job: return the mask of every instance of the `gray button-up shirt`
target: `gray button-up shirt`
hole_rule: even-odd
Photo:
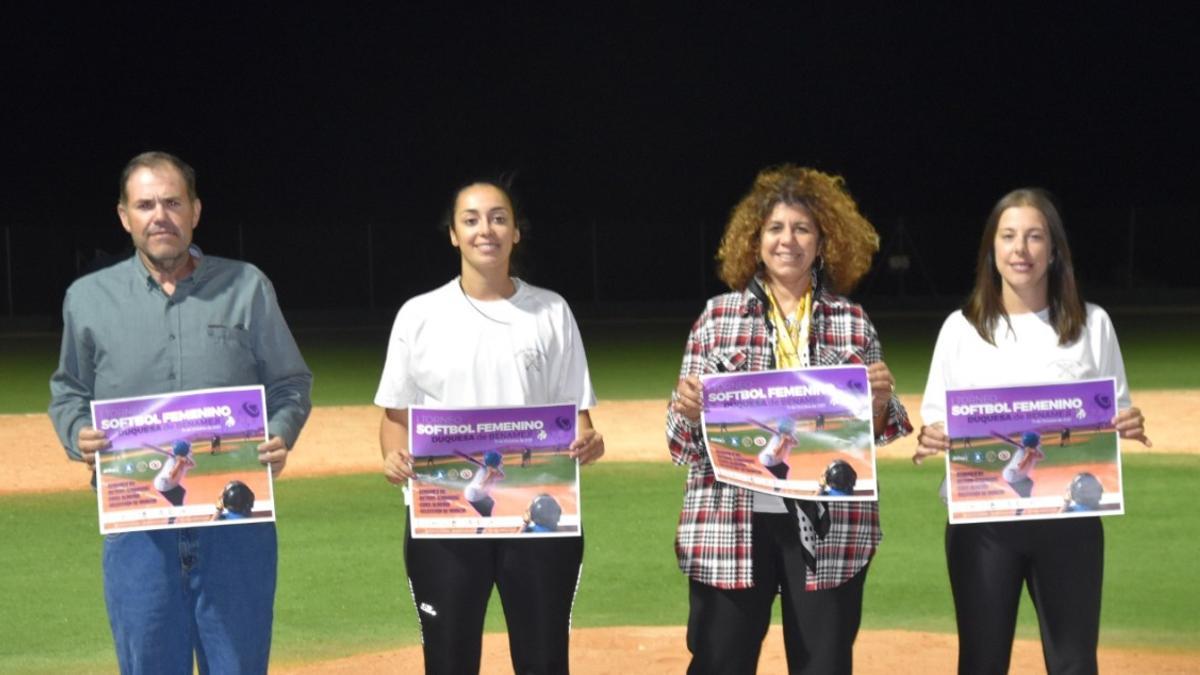
[[[91,400],[149,395],[204,388],[260,384],[265,385],[269,435],[282,437],[288,448],[292,448],[311,409],[312,376],[281,313],[270,281],[252,264],[211,256],[198,257],[198,266],[188,278],[177,282],[174,294],[168,297],[135,253],[129,260],[76,280],[67,291],[63,309],[64,327],[59,365],[49,382],[52,396],[49,412],[54,426],[69,456],[78,460],[77,437],[80,428],[91,424],[90,405]]]

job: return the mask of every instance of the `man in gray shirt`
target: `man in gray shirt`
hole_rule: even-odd
[[[131,159],[122,174],[117,212],[137,251],[130,259],[77,280],[67,291],[63,311],[64,327],[59,365],[51,379],[50,416],[69,458],[94,468],[96,453],[110,447],[104,433],[91,427],[89,401],[226,386],[262,384],[266,390],[269,440],[258,447],[259,458],[278,477],[310,411],[312,377],[283,318],[269,280],[251,264],[201,254],[190,242],[201,213],[193,169],[176,156],[150,151]],[[276,533],[272,522],[246,525],[129,532],[105,537],[103,559],[105,600],[122,673],[193,673],[193,657],[202,672],[266,673],[269,655],[276,574]]]

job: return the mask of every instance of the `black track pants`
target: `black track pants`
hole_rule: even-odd
[[[690,611],[687,634],[688,647],[692,654],[688,675],[755,673],[763,640],[769,626],[772,605],[777,594],[782,594],[783,632],[789,672],[832,674],[852,672],[853,646],[860,624],[867,567],[839,587],[820,591],[805,591],[805,567],[795,518],[789,514],[753,514],[753,560],[754,587],[742,590],[724,590],[690,580]]]
[[[439,675],[478,674],[484,619],[493,584],[498,587],[506,619],[514,672],[520,675],[569,673],[568,648],[571,612],[580,572],[583,552],[583,537],[524,539],[412,539],[410,531],[406,532],[405,557],[408,577],[421,626],[426,673]]]
[[[1038,615],[1046,668],[1050,674],[1096,673],[1104,550],[1103,528],[1098,517],[1072,519],[950,525],[946,529],[946,550],[959,636],[959,672],[965,674],[1004,673],[1008,671],[1020,594],[1026,583]]]

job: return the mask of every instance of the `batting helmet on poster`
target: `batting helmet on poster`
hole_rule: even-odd
[[[534,498],[530,506],[530,519],[534,525],[552,531],[556,529],[560,519],[562,511],[561,507],[553,496],[543,493]]]
[[[484,457],[484,464],[489,467],[495,468],[500,466],[502,462],[502,456],[500,452],[493,450],[485,452]]]
[[[1022,440],[1021,442],[1023,447],[1031,447],[1036,448],[1040,446],[1041,439],[1039,433],[1032,431],[1027,431],[1022,434]]]
[[[241,481],[233,480],[226,484],[221,496],[222,504],[227,512],[243,516],[249,516],[255,501],[255,496],[251,488]]]
[[[824,473],[824,483],[826,487],[835,490],[843,495],[852,495],[857,479],[857,473],[849,463],[840,459],[836,459],[829,464]]]
[[[1099,480],[1092,474],[1088,472],[1081,472],[1075,476],[1070,485],[1069,492],[1071,501],[1088,509],[1096,509],[1099,505],[1104,489]]]
[[[795,432],[795,422],[792,418],[788,417],[780,419],[778,428],[780,434],[790,435]]]
[[[185,456],[189,454],[191,450],[191,446],[189,442],[181,439],[174,442],[172,450],[175,456]]]

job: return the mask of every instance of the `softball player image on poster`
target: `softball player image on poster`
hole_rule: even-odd
[[[557,529],[562,513],[561,505],[550,494],[538,494],[530,504],[524,515],[525,524],[523,530],[527,532],[552,532]]]
[[[379,432],[384,476],[395,485],[415,478],[408,431],[410,406],[475,407],[573,403],[578,409],[576,437],[567,450],[581,464],[593,463],[604,454],[604,438],[593,428],[588,410],[596,405],[578,327],[566,302],[558,295],[512,276],[511,257],[527,228],[506,184],[490,180],[469,183],[454,193],[450,210],[443,223],[451,245],[458,250],[461,275],[432,291],[408,300],[399,310],[389,339],[386,362],[375,401],[384,411]],[[521,673],[568,673],[571,610],[581,570],[584,538],[413,538],[411,521],[406,526],[405,559],[409,586],[420,622],[426,673],[478,673],[484,617],[493,586],[497,587],[503,603],[514,671]],[[493,474],[477,487],[479,497],[503,474]]]
[[[1038,462],[1045,458],[1045,452],[1040,448],[1041,438],[1037,432],[1027,431],[1022,434],[1022,439],[1020,443],[1014,441],[1002,434],[993,432],[992,436],[1009,445],[1013,448],[1012,455],[1002,470],[1001,476],[1017,495],[1023,498],[1029,498],[1032,494],[1034,482],[1030,474]]]
[[[1018,189],[999,199],[987,219],[978,250],[974,288],[964,307],[947,318],[937,339],[922,404],[923,420],[914,463],[951,448],[946,428],[946,391],[1111,377],[1115,379],[1118,412],[1111,422],[1120,436],[1150,446],[1141,412],[1131,405],[1123,361],[1111,320],[1101,307],[1084,303],[1077,288],[1071,253],[1058,209],[1045,190]],[[1050,673],[1096,673],[1104,550],[1101,518],[1081,518],[947,524],[945,545],[959,637],[958,669],[960,673],[1007,673],[1022,586],[1028,585],[1038,615],[1046,667]],[[1044,455],[1038,433],[1025,433],[1018,447],[1003,472],[1003,479],[1022,497],[1033,490],[1032,470]]]
[[[794,435],[795,429],[795,421],[790,418],[785,418],[780,421],[777,429],[773,429],[766,425],[758,425],[774,434],[758,456],[758,460],[772,475],[782,480],[787,478],[789,471],[789,466],[787,462],[790,456],[790,451],[798,444]]]
[[[852,465],[844,460],[836,459],[831,462],[822,473],[819,479],[822,494],[840,496],[845,496],[853,494],[855,485],[857,481],[857,474]]]
[[[1095,511],[1100,507],[1100,503],[1104,493],[1103,484],[1091,472],[1081,472],[1075,476],[1065,492],[1062,510],[1064,513],[1079,512],[1090,512]]]
[[[912,431],[905,410],[894,395],[894,380],[885,362],[876,332],[861,307],[839,294],[849,292],[869,268],[879,242],[875,229],[861,214],[839,177],[787,164],[762,171],[729,218],[718,252],[719,275],[732,291],[710,299],[688,335],[679,380],[667,411],[666,436],[673,461],[689,467],[675,545],[679,566],[689,579],[687,646],[692,655],[689,673],[755,673],[776,595],[782,596],[785,650],[790,673],[851,673],[868,565],[881,539],[877,501],[829,502],[793,499],[751,490],[717,480],[701,419],[705,390],[701,375],[851,364],[866,365],[876,445],[883,445]],[[788,435],[782,427],[777,432],[782,452]],[[759,459],[773,461],[770,452]]]
[[[162,467],[153,480],[153,486],[170,503],[174,506],[182,506],[186,495],[186,489],[180,484],[190,469],[196,466],[194,459],[190,456],[191,448],[190,443],[185,440],[176,440],[170,453],[148,443],[145,447],[166,457]]]
[[[491,492],[498,482],[503,480],[505,476],[502,466],[502,453],[493,450],[485,453],[483,462],[478,470],[464,490],[464,496],[470,505],[483,517],[491,517],[495,502],[491,496]]]
[[[240,480],[234,480],[225,485],[216,503],[213,520],[240,520],[251,516],[255,500],[255,495],[252,489]]]

